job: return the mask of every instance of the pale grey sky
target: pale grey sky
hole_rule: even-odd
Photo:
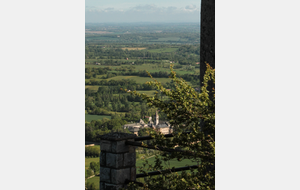
[[[97,22],[101,23],[110,22],[114,22],[118,23],[125,22],[200,22],[200,0],[150,0],[152,1],[146,0],[94,0],[85,0],[85,23]]]

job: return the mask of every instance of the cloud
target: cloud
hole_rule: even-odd
[[[133,7],[130,8],[129,11],[135,11],[139,12],[144,11],[153,11],[151,12],[155,11],[159,11],[162,9],[157,6],[153,4],[147,4],[145,5],[140,5]]]
[[[191,4],[184,7],[167,6],[169,7],[158,6],[154,4],[142,4],[138,5],[126,8],[124,7],[118,7],[120,8],[109,6],[110,7],[96,6],[86,6],[86,12],[93,13],[97,13],[110,14],[108,13],[127,15],[125,14],[133,15],[131,14],[147,15],[154,14],[163,16],[168,15],[188,14],[200,12],[200,8],[198,7],[197,9],[196,5]]]
[[[186,7],[181,9],[182,11],[187,12],[191,12],[200,11],[200,8],[197,8],[196,5],[187,5]]]
[[[166,8],[168,11],[173,11],[177,10],[177,7],[171,6],[170,6]]]
[[[139,5],[132,7],[131,6],[128,10],[127,8],[127,12],[134,12],[151,13],[165,13],[169,14],[182,12],[178,7],[172,6],[164,7],[160,7],[154,4],[146,4],[144,5]]]
[[[112,7],[107,7],[109,8],[106,8],[102,11],[106,12],[109,12],[114,11],[114,8]]]
[[[188,10],[192,10],[196,9],[196,5],[189,5],[184,8]]]
[[[105,12],[105,13],[114,11],[115,9],[112,7],[103,8],[95,6],[86,6],[85,8],[86,12],[96,12],[94,13],[101,12]]]

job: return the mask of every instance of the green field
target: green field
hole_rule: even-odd
[[[100,68],[109,67],[114,69],[119,67],[121,66],[115,66],[101,65],[87,64],[85,64],[85,68]]]
[[[156,72],[162,71],[165,72],[170,73],[170,64],[172,64],[167,61],[169,60],[165,60],[163,61],[158,62],[155,64],[151,64],[135,65],[135,71],[144,70],[145,70],[151,73]],[[121,72],[119,71],[115,71],[116,68],[121,68],[121,66],[114,66],[96,65],[85,65],[86,68],[98,68],[109,67],[113,69],[113,71],[108,71],[111,72]],[[192,71],[187,71],[186,69],[180,68],[182,69],[174,69],[174,71],[178,74],[194,74],[194,72]],[[107,76],[105,75],[97,75],[97,79],[94,80],[100,80],[99,78],[103,77],[101,76]],[[177,49],[175,48],[164,48],[167,49]],[[178,63],[173,63],[174,65],[178,65]],[[128,77],[124,75],[123,78]],[[86,81],[89,80],[91,79],[86,79]],[[122,77],[122,76],[118,76],[118,77]],[[159,49],[154,49],[157,50]],[[195,69],[198,70],[200,69]],[[163,67],[160,67],[161,66]]]
[[[138,89],[137,92],[142,94],[143,93],[149,96],[154,96],[156,91],[156,90],[140,91]]]
[[[107,118],[111,119],[111,116],[103,115],[95,115],[85,114],[85,120],[89,122],[93,120],[102,120],[102,118]]]
[[[133,50],[143,50],[147,48],[145,47],[124,47],[120,49],[125,50],[127,49],[128,51]]]
[[[162,48],[158,49],[152,49],[148,50],[149,52],[156,53],[165,53],[174,52],[179,48]]]
[[[86,85],[85,88],[89,88],[90,90],[97,91],[99,87],[98,85],[93,86],[91,85]]]
[[[97,190],[98,189],[99,189],[100,176],[97,176],[93,177],[89,179],[87,179],[87,182],[94,183]]]
[[[194,163],[190,160],[183,160],[179,162],[179,161],[176,160],[178,159],[173,159],[169,161],[170,165],[170,167],[174,167],[173,166],[176,168],[179,167],[183,167],[189,165],[197,165],[197,163]],[[136,167],[141,167],[143,162],[143,160],[140,160],[136,161]],[[148,161],[150,164],[154,164],[155,158],[156,157],[152,157],[148,159]],[[167,164],[163,162],[163,165],[166,166],[167,166]],[[138,171],[137,169],[137,173],[139,173]]]
[[[149,81],[154,81],[149,77],[145,77],[133,76],[129,79],[132,79],[136,81],[138,83],[142,84],[147,82],[147,81],[151,82]],[[171,79],[169,78],[155,78],[156,80],[162,83],[171,82]]]
[[[153,40],[151,38],[151,41],[160,42],[175,41],[179,41],[180,39],[180,37],[173,37],[169,36],[171,37],[164,37]]]
[[[178,159],[174,159],[169,162],[171,167],[175,166],[173,167],[177,168],[178,167],[183,167],[189,165],[197,165],[197,163],[194,163],[189,160],[184,160],[180,162],[176,160]],[[99,184],[100,178],[99,176],[95,176],[95,177],[88,179],[87,182],[94,183],[97,189],[99,189]],[[87,169],[92,161],[97,162],[99,162],[99,158],[85,158],[85,168]],[[139,167],[141,167],[144,160],[140,159],[136,161],[136,165],[137,169],[136,174],[140,173],[139,171]],[[152,157],[148,159],[148,161],[150,164],[154,164],[155,159],[156,158]],[[163,162],[163,165],[165,166],[169,165]],[[141,182],[143,182],[143,179],[140,179]]]
[[[104,80],[118,80],[127,79],[131,79],[135,81],[140,84],[143,84],[147,82],[147,81],[151,81],[153,80],[149,77],[145,77],[133,76],[116,76],[111,78],[105,79],[85,79],[86,83],[87,82],[91,80],[99,81]],[[169,78],[156,78],[156,80],[162,83],[171,82],[171,79]],[[95,88],[96,90],[96,87]]]
[[[85,62],[94,62],[98,61],[98,59],[85,59]]]
[[[96,161],[96,163],[100,161],[100,158],[99,157],[95,158],[87,158],[86,156],[85,161],[85,169],[88,169],[90,165],[90,163],[94,161],[95,163]]]
[[[89,63],[100,62],[101,59],[104,63],[107,63],[107,61],[114,60],[112,61],[126,62],[130,63],[136,60],[137,59],[129,59],[127,60],[124,56],[124,59],[106,59],[108,58],[100,59],[101,58],[95,59],[85,59],[85,62]],[[91,67],[98,67],[96,66],[101,67],[101,66],[104,67],[108,67],[108,65],[98,65],[90,64],[86,64],[85,66],[86,68]],[[104,57],[106,57],[105,55]]]

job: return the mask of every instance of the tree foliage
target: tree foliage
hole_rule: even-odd
[[[85,157],[99,157],[100,155],[100,148],[92,146],[93,147],[85,147]]]
[[[97,189],[94,183],[87,182],[86,184],[86,188],[84,189],[89,190],[97,190]]]
[[[98,173],[99,175],[100,169],[100,162],[96,162],[98,163],[92,161],[90,164],[90,169],[91,169],[95,172],[93,173],[97,175]]]
[[[147,173],[150,171],[157,171],[168,170],[168,172],[164,172],[160,175],[146,177],[143,189],[172,189],[176,190],[189,189],[193,189],[210,190],[215,189],[215,171],[214,167],[215,155],[215,110],[214,97],[210,99],[209,93],[215,93],[207,90],[209,81],[215,82],[215,70],[207,64],[207,68],[203,80],[203,84],[201,88],[201,93],[197,92],[182,79],[177,78],[171,64],[171,77],[175,85],[175,90],[167,90],[156,80],[147,83],[151,86],[155,86],[158,90],[154,98],[134,91],[129,93],[136,95],[147,101],[148,106],[156,107],[166,114],[173,129],[174,138],[166,138],[160,132],[150,131],[151,136],[154,138],[153,144],[157,146],[161,146],[172,149],[179,148],[187,152],[177,152],[167,153],[162,151],[155,156],[155,164],[149,164],[146,159],[140,171],[142,173]],[[168,165],[168,161],[175,158],[179,161],[187,159],[197,162],[198,168],[189,171],[177,172],[172,172],[172,166]],[[168,101],[162,101],[159,96],[159,91],[164,93],[168,97]],[[131,183],[128,188],[138,189],[137,184]],[[167,168],[162,164],[164,161],[167,165]],[[150,77],[152,77],[149,72]]]

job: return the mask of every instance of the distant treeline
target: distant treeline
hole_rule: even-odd
[[[119,47],[104,48],[101,46],[96,46],[86,46],[85,53],[85,59],[94,59],[98,58],[101,65],[110,65],[117,64],[119,65],[127,63],[126,58],[135,59],[135,64],[142,64],[146,60],[171,60],[183,65],[194,64],[200,61],[200,45],[189,45],[175,46],[167,45],[169,46],[163,45],[144,45],[148,49],[140,50],[124,50]],[[148,50],[154,49],[169,48],[173,48],[175,47],[179,49],[173,52],[149,52]],[[125,61],[115,60],[112,59],[122,59]]]
[[[85,85],[90,85],[111,86],[118,86],[123,88],[124,89],[128,89],[133,90],[131,89],[138,90],[152,90],[155,88],[144,84],[139,84],[135,82],[135,81],[131,79],[113,80],[98,80],[92,79],[90,80],[85,82]],[[109,78],[117,76],[134,76],[145,77],[149,77],[149,76],[146,71],[132,71],[134,72],[130,72],[122,73],[124,72],[115,73],[111,73],[107,74],[108,75],[102,78],[106,79],[104,78]],[[182,74],[184,75],[177,74],[177,78],[182,78],[187,81],[191,82],[193,84],[199,84],[200,82],[200,75]],[[169,77],[169,73],[161,71],[157,72],[152,72],[151,75],[155,78],[167,78]],[[120,92],[122,91],[117,91]]]

